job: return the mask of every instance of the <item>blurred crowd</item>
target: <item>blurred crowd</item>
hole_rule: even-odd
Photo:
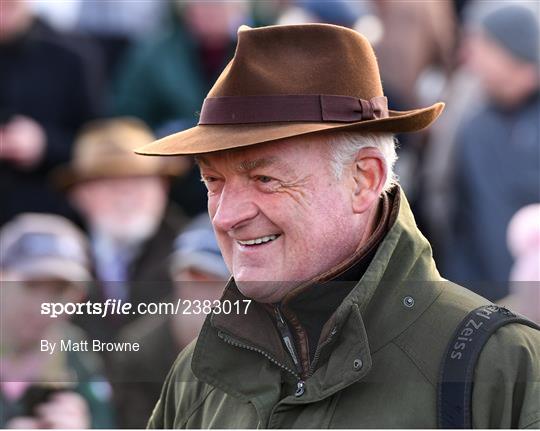
[[[484,2],[475,0],[392,1],[301,1],[287,0],[202,2],[178,1],[47,1],[1,0],[0,49],[0,236],[1,316],[0,426],[14,428],[144,428],[166,375],[179,351],[196,337],[205,316],[60,316],[54,319],[40,313],[40,303],[121,300],[135,304],[180,299],[218,300],[228,276],[206,212],[206,193],[193,160],[178,157],[158,158],[136,156],[132,150],[159,137],[195,126],[202,101],[235,49],[237,27],[320,22],[349,26],[368,37],[375,49],[390,110],[408,110],[441,100],[447,103],[445,113],[430,131],[399,138],[397,171],[421,229],[431,242],[442,276],[540,322],[540,95],[539,2],[531,1]],[[70,351],[45,355],[40,350],[40,340],[82,339],[127,340],[146,346],[139,353],[114,354]]]

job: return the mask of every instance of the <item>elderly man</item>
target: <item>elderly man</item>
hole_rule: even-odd
[[[227,428],[433,428],[437,426],[437,386],[441,361],[448,343],[463,317],[488,301],[439,277],[429,245],[417,228],[403,192],[393,181],[392,168],[395,156],[392,133],[419,130],[429,125],[441,112],[442,104],[407,112],[388,111],[374,54],[366,39],[352,30],[331,25],[315,24],[251,29],[240,27],[237,51],[205,100],[197,127],[162,139],[137,150],[142,155],[196,154],[208,193],[209,213],[226,263],[233,276],[223,293],[222,303],[252,299],[250,306],[228,315],[215,308],[206,320],[198,339],[181,353],[168,377],[148,425],[152,428]],[[487,341],[477,363],[472,401],[472,419],[475,427],[535,427],[540,423],[540,335],[526,325],[506,325]]]
[[[80,212],[89,233],[92,262],[95,270],[97,283],[90,291],[89,298],[94,301],[104,301],[108,298],[139,303],[157,301],[171,293],[172,281],[168,271],[167,260],[174,238],[184,225],[185,219],[181,211],[168,202],[169,178],[180,173],[185,167],[183,161],[177,158],[162,160],[143,159],[133,154],[133,148],[151,142],[154,138],[150,130],[142,121],[128,117],[96,120],[87,124],[80,132],[74,145],[73,161],[55,170],[53,178],[59,187],[66,191],[75,208]],[[137,314],[104,318],[86,315],[79,316],[79,322],[93,337],[108,341],[115,336],[123,325],[136,318]]]

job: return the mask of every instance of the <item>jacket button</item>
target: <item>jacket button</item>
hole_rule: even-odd
[[[363,366],[363,361],[361,359],[357,358],[358,359],[355,359],[353,363],[353,367],[355,371],[359,371]]]
[[[414,306],[415,302],[414,298],[411,296],[407,296],[403,298],[403,303],[406,307],[411,308]]]

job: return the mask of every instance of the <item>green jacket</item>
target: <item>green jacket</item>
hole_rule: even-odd
[[[442,278],[436,269],[429,244],[417,228],[407,201],[398,194],[395,201],[398,214],[365,274],[339,307],[323,330],[326,335],[309,374],[300,378],[296,373],[291,357],[286,353],[271,316],[261,304],[253,303],[246,314],[212,315],[207,318],[199,337],[180,354],[166,380],[161,395],[148,424],[149,428],[436,428],[436,387],[441,359],[447,344],[458,324],[469,311],[488,302],[481,297]],[[476,368],[473,395],[473,423],[475,428],[538,428],[540,424],[540,333],[520,324],[509,324],[497,331],[483,349]],[[244,299],[231,280],[222,299]]]

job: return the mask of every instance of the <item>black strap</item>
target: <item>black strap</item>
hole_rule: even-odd
[[[440,377],[438,385],[438,427],[445,429],[472,429],[472,417],[471,413],[472,401],[473,377],[476,364],[482,348],[493,333],[502,326],[511,323],[520,323],[540,330],[539,326],[522,316],[516,314],[503,307],[492,305],[486,305],[473,310],[463,319],[449,343],[440,368]]]

